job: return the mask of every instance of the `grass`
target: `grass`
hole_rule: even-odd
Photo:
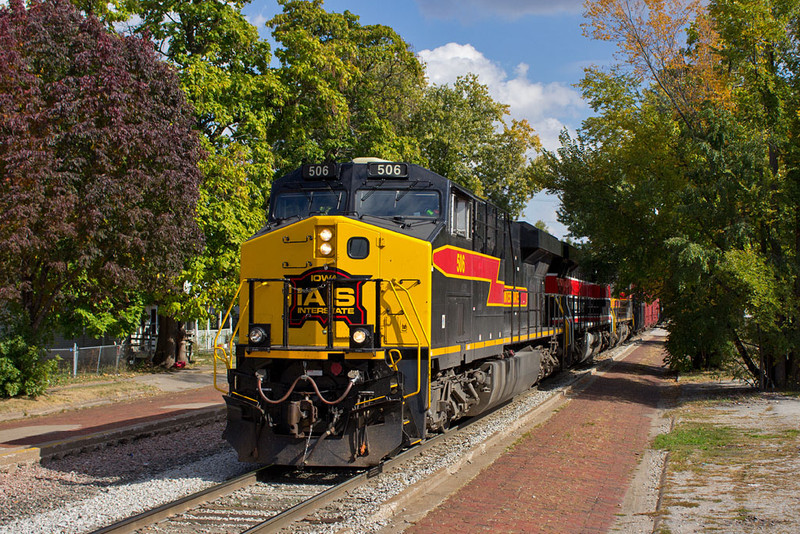
[[[688,422],[680,424],[669,433],[658,435],[655,439],[654,448],[668,450],[671,454],[670,461],[675,463],[676,468],[682,467],[686,468],[691,464],[717,461],[729,454],[731,450],[735,449],[743,437],[735,428],[705,423]]]
[[[677,471],[691,469],[697,471],[705,464],[730,465],[737,465],[757,456],[762,447],[762,443],[769,441],[780,442],[794,442],[800,435],[800,431],[795,429],[787,429],[771,432],[739,429],[728,426],[697,421],[703,419],[702,414],[695,414],[702,416],[681,423],[669,433],[656,436],[653,446],[655,448],[669,451],[671,466]]]
[[[205,350],[199,351],[199,350],[194,353],[192,358],[193,362],[190,367],[194,368],[199,366],[204,367],[213,366],[214,355],[213,350]]]
[[[516,439],[510,444],[506,447],[506,451],[512,451],[520,444],[531,436],[532,431],[527,431]]]
[[[775,511],[768,507],[773,497],[784,500],[797,489],[796,477],[797,451],[800,444],[800,431],[786,414],[776,414],[776,406],[762,401],[773,397],[760,393],[728,395],[724,389],[704,391],[704,398],[688,401],[669,413],[677,421],[672,431],[655,437],[652,447],[668,451],[667,474],[663,491],[662,511],[667,521],[679,522],[707,515],[702,531],[727,531],[731,522],[752,522],[757,515],[767,517]]]

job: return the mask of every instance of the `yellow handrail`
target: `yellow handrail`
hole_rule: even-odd
[[[230,354],[227,353],[224,345],[219,345],[218,341],[224,325],[227,321],[240,293],[246,281],[241,281],[238,287],[234,297],[231,302],[222,321],[220,323],[218,331],[215,336],[213,344],[214,348],[213,385],[219,392],[228,393],[227,389],[220,388],[217,384],[217,361],[224,361],[227,370],[232,369],[232,350]],[[240,317],[235,327],[232,331],[230,340],[232,341],[238,333],[242,317],[250,302],[246,302],[244,308],[240,313]],[[222,356],[218,355],[221,351]]]
[[[611,321],[612,331],[612,335],[616,335],[617,319],[613,301],[611,301],[610,308]]]
[[[406,293],[414,313],[414,317],[421,327],[425,340],[426,346],[428,350],[428,394],[427,399],[429,408],[430,400],[430,368],[431,364],[430,351],[430,339],[420,318],[412,297],[407,289],[393,279],[390,282],[390,286],[404,315],[409,317],[400,299],[395,287],[398,287]],[[422,344],[412,321],[408,321],[417,343],[417,387],[416,391],[407,395],[404,395],[404,399],[418,394],[421,390],[421,352]]]

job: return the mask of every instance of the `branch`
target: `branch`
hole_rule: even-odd
[[[757,379],[759,379],[761,375],[761,369],[757,366],[755,364],[749,354],[744,344],[740,338],[735,328],[729,327],[733,337],[734,343],[738,352],[751,375]],[[769,380],[769,377],[765,375],[765,380]]]

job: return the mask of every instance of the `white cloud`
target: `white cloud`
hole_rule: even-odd
[[[506,78],[506,73],[497,65],[492,62],[470,44],[463,45],[455,43],[449,43],[432,50],[423,50],[418,53],[419,58],[426,64],[428,77],[430,82],[437,85],[454,82],[458,76],[473,73],[479,76],[481,82],[489,86],[496,85]]]
[[[261,13],[254,15],[246,15],[246,20],[252,25],[258,29],[261,29],[269,19]]]
[[[431,83],[438,84],[452,83],[460,76],[470,73],[476,74],[481,82],[487,86],[492,97],[499,102],[509,105],[510,117],[517,119],[526,119],[534,127],[545,149],[554,150],[560,146],[558,139],[560,132],[570,124],[578,122],[584,115],[587,107],[579,92],[570,86],[557,82],[547,84],[531,81],[529,65],[522,63],[516,66],[511,78],[499,64],[492,61],[471,45],[466,44],[449,43],[433,50],[421,50],[418,57],[426,64],[427,75]],[[528,203],[521,218],[534,224],[538,220],[543,220],[553,234],[562,239],[568,230],[557,221],[558,197],[542,192]]]
[[[420,59],[426,64],[427,74],[431,84],[441,84],[452,83],[460,76],[470,73],[476,74],[481,82],[487,86],[492,97],[499,102],[509,105],[510,116],[515,119],[526,119],[536,130],[545,148],[552,150],[559,146],[558,135],[568,122],[578,121],[587,108],[578,91],[564,84],[555,82],[547,84],[532,82],[529,78],[529,65],[522,63],[514,68],[514,77],[509,77],[503,68],[486,57],[471,45],[465,44],[449,43],[433,50],[423,50],[419,52]]]
[[[546,15],[560,13],[573,13],[578,14],[582,12],[583,0],[416,0],[422,14],[427,17],[443,19],[455,19],[472,22],[494,16],[512,20],[531,15]]]

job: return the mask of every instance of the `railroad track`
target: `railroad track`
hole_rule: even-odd
[[[439,434],[369,470],[324,470],[317,468],[305,472],[272,466],[263,467],[207,489],[125,519],[95,531],[91,534],[120,534],[136,532],[171,534],[240,532],[248,534],[274,532],[305,518],[313,511],[321,508],[385,470],[393,468],[423,453],[446,437],[477,422],[477,417],[452,427],[447,433]]]
[[[351,471],[316,470],[307,472],[297,472],[273,466],[266,466],[230,480],[96,530],[93,534],[118,534],[136,532],[155,532],[172,534],[193,533],[266,532],[274,529],[268,525],[279,524],[282,517],[292,517],[287,513],[299,507],[309,506],[326,493],[349,487],[356,478]]]

